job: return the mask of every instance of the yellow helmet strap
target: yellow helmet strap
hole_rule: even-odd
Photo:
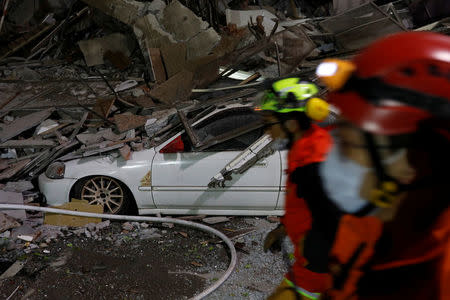
[[[376,189],[371,192],[371,197],[370,201],[378,206],[383,207],[390,207],[394,202],[400,192],[400,187],[402,186],[398,181],[387,174],[383,165],[379,154],[376,148],[374,139],[372,134],[365,132],[364,134],[368,149],[369,154],[377,177],[380,183],[378,185]]]

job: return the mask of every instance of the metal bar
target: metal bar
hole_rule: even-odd
[[[7,13],[7,9],[9,4],[9,0],[6,0],[3,7],[3,12],[0,22],[0,33],[2,28],[4,21],[5,17]]]
[[[120,98],[118,94],[106,79],[99,71],[95,69],[95,70],[101,77],[107,85],[111,90],[115,96],[116,100],[117,100],[128,106],[133,107],[135,107],[136,106]]]
[[[115,124],[103,116],[102,116],[93,110],[89,108],[86,106],[85,106],[79,102],[78,101],[78,106],[81,107],[91,113],[95,115],[104,121],[113,126],[115,126]]]
[[[85,122],[87,118],[89,113],[87,112],[85,112],[82,117],[78,125],[74,130],[69,138],[69,142],[73,141]]]
[[[182,123],[184,127],[186,132],[190,139],[192,144],[194,147],[195,148],[202,146],[202,143],[200,142],[198,137],[190,125],[187,119],[185,114],[181,110],[177,110],[179,118]]]
[[[261,74],[258,72],[255,73],[239,83],[238,85],[244,85],[250,83],[250,82],[255,80],[259,78],[260,76],[261,78]]]
[[[277,42],[274,42],[276,51],[277,62],[278,72],[279,77],[281,77],[281,71],[280,56],[279,50]]]

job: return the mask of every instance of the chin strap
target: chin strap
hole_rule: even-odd
[[[403,185],[393,178],[386,173],[379,154],[376,148],[374,140],[372,134],[365,132],[365,139],[367,143],[369,154],[374,167],[375,172],[379,182],[378,183],[376,188],[371,191],[370,197],[369,201],[380,207],[391,207],[398,195],[403,189]]]

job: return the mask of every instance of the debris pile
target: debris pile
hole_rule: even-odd
[[[4,11],[0,24],[0,110],[0,181],[4,182],[3,190],[21,192],[26,197],[38,195],[30,191],[38,176],[53,162],[106,154],[115,159],[131,160],[134,152],[150,148],[166,140],[181,130],[191,131],[191,124],[209,112],[216,106],[228,102],[254,101],[258,92],[264,88],[263,79],[292,75],[316,82],[314,71],[320,61],[328,57],[349,58],[367,44],[384,35],[407,30],[430,30],[449,34],[448,5],[439,10],[430,7],[439,1],[421,1],[429,10],[427,18],[420,14],[420,6],[405,0],[391,2],[338,0],[330,1],[177,1],[94,0],[72,1],[55,0],[36,4],[23,0],[3,1]],[[198,144],[198,150],[206,146]]]

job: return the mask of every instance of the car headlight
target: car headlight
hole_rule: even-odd
[[[48,166],[46,171],[45,174],[48,178],[55,179],[60,179],[64,178],[65,170],[65,164],[62,162],[53,162]]]

